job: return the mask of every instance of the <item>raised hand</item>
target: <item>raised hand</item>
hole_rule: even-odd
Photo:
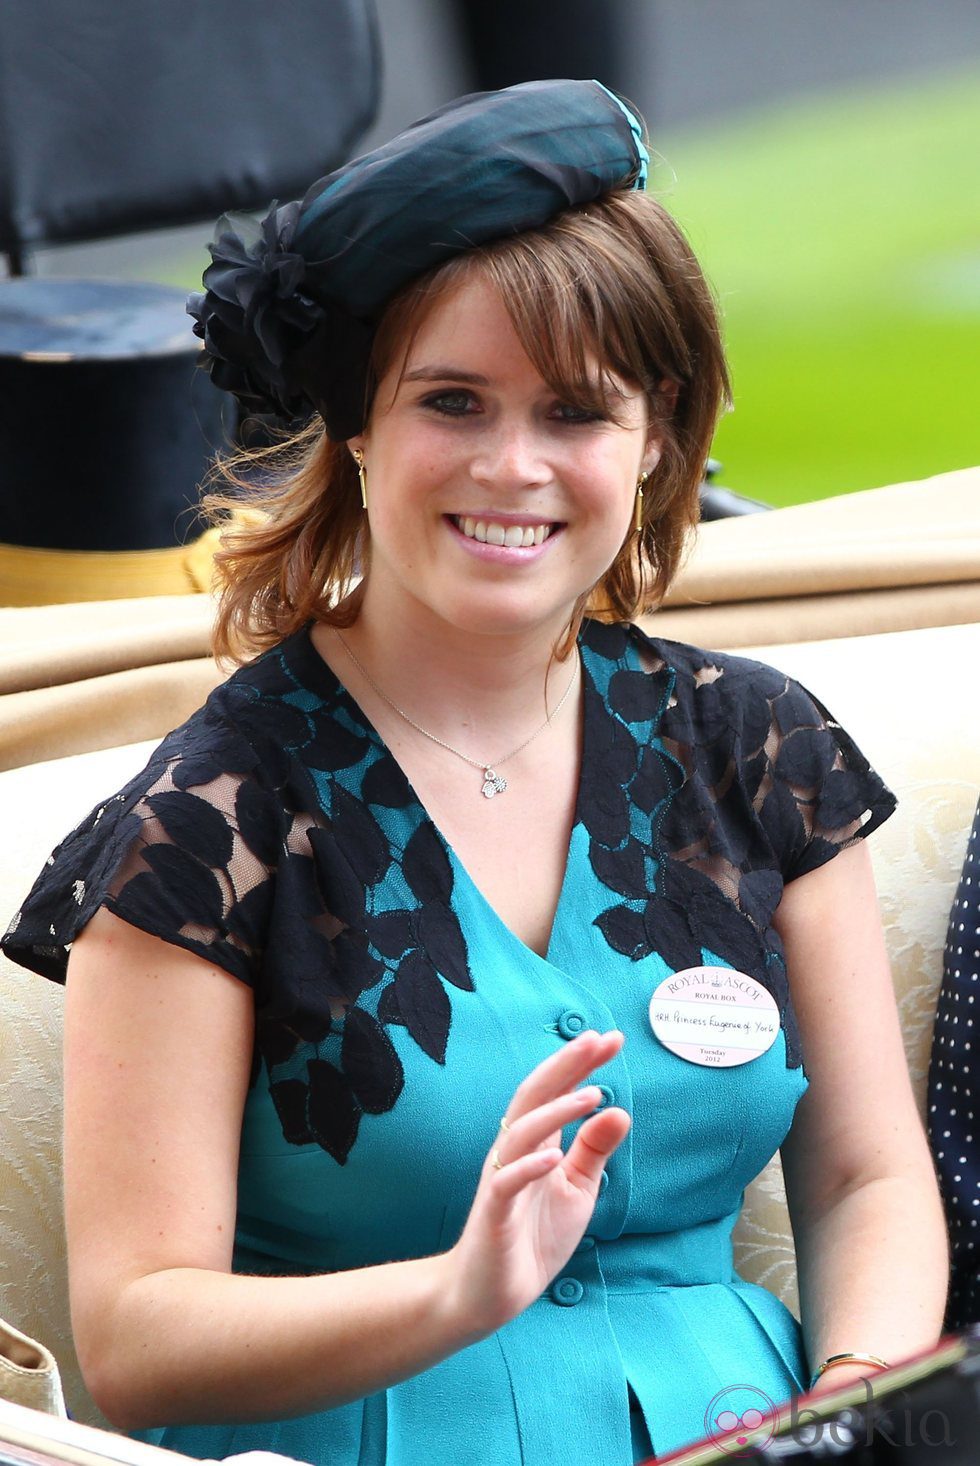
[[[456,1306],[479,1336],[502,1326],[536,1299],[571,1255],[590,1222],[606,1162],[628,1132],[631,1119],[624,1110],[611,1106],[582,1122],[567,1153],[561,1150],[561,1128],[589,1114],[600,1101],[598,1086],[580,1084],[618,1052],[624,1040],[618,1030],[603,1034],[586,1031],[536,1067],[519,1086],[507,1110],[501,1130],[485,1162],[473,1205],[460,1239],[448,1255]]]

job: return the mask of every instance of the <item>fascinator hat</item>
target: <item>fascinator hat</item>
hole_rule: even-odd
[[[618,189],[643,188],[648,159],[639,118],[615,95],[596,81],[549,80],[464,97],[436,111],[373,152],[361,156],[314,184],[302,200],[273,207],[258,226],[246,217],[225,216],[219,223],[203,292],[188,302],[214,383],[236,395],[246,409],[294,419],[319,410],[331,439],[348,440],[364,427],[367,371],[375,329],[390,299],[412,279],[471,248],[542,226],[554,215]]]

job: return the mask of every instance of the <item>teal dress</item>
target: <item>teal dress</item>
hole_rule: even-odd
[[[808,1374],[798,1323],[770,1292],[736,1275],[730,1238],[746,1186],[781,1145],[807,1081],[779,939],[770,922],[785,883],[814,868],[890,814],[894,800],[826,709],[787,676],[745,659],[647,639],[636,628],[586,622],[580,640],[584,671],[584,757],[567,865],[547,955],[533,953],[500,920],[435,827],[381,739],[301,631],[232,677],[190,721],[164,741],[141,776],[94,812],[57,850],[4,941],[11,957],[61,980],[69,941],[98,906],[220,965],[255,989],[257,1031],[254,1071],[243,1118],[234,1268],[254,1274],[314,1274],[439,1253],[458,1239],[501,1115],[527,1071],[586,1028],[622,1028],[626,1046],[597,1075],[605,1100],[629,1111],[632,1129],[609,1163],[588,1233],[542,1296],[498,1332],[397,1386],[323,1413],[257,1424],[171,1425],[151,1438],[197,1457],[266,1448],[325,1466],[546,1466],[624,1466],[652,1449],[660,1456],[711,1431],[725,1390],[746,1383],[776,1403],[802,1388]],[[761,1056],[733,1068],[708,1068],[676,1055],[651,1031],[649,998],[666,975],[704,963],[748,973],[771,992],[781,1017],[777,1041]]]

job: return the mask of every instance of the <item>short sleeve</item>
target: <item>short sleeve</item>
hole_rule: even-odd
[[[896,799],[845,730],[819,700],[793,679],[767,668],[762,691],[765,707],[754,706],[747,725],[766,735],[758,747],[747,748],[753,803],[786,883],[820,867],[841,850],[870,834],[888,818],[896,806]]]
[[[263,938],[272,904],[278,852],[290,835],[288,816],[273,792],[263,785],[257,758],[247,741],[218,714],[207,708],[161,743],[145,768],[126,787],[96,807],[54,851],[3,938],[2,947],[12,960],[59,982],[65,979],[69,947],[79,932],[101,906],[144,931],[205,958],[255,987]]]

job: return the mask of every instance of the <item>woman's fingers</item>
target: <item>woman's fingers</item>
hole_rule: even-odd
[[[494,1173],[493,1192],[498,1201],[510,1201],[526,1186],[563,1164],[567,1180],[594,1197],[600,1186],[602,1173],[609,1158],[627,1134],[631,1124],[628,1112],[614,1107],[590,1118],[581,1127],[566,1155],[558,1146],[549,1146],[523,1153],[505,1161],[498,1145],[491,1153],[488,1163]]]
[[[610,1157],[628,1133],[631,1122],[629,1114],[619,1107],[610,1107],[593,1116],[580,1127],[565,1157],[565,1172],[569,1181],[590,1190],[598,1188],[604,1168]]]
[[[596,1068],[608,1062],[622,1047],[624,1035],[616,1029],[603,1034],[589,1031],[580,1034],[537,1066],[518,1086],[506,1116],[508,1123],[512,1124],[524,1115],[576,1087]]]
[[[496,1202],[509,1202],[531,1183],[540,1179],[560,1165],[565,1156],[559,1147],[549,1147],[534,1151],[502,1166],[495,1176],[490,1194]]]
[[[502,1163],[508,1163],[541,1146],[562,1128],[594,1110],[600,1101],[601,1093],[597,1085],[589,1085],[544,1104],[515,1120],[508,1120],[501,1128],[494,1151]]]
[[[498,1202],[510,1200],[531,1183],[563,1164],[569,1181],[596,1194],[605,1162],[627,1133],[631,1122],[626,1111],[614,1108],[584,1119],[566,1156],[555,1142],[562,1127],[586,1117],[600,1101],[601,1092],[596,1084],[579,1086],[582,1080],[616,1054],[625,1040],[621,1032],[614,1030],[607,1033],[585,1032],[539,1065],[518,1087],[484,1167],[492,1176],[492,1192]]]

